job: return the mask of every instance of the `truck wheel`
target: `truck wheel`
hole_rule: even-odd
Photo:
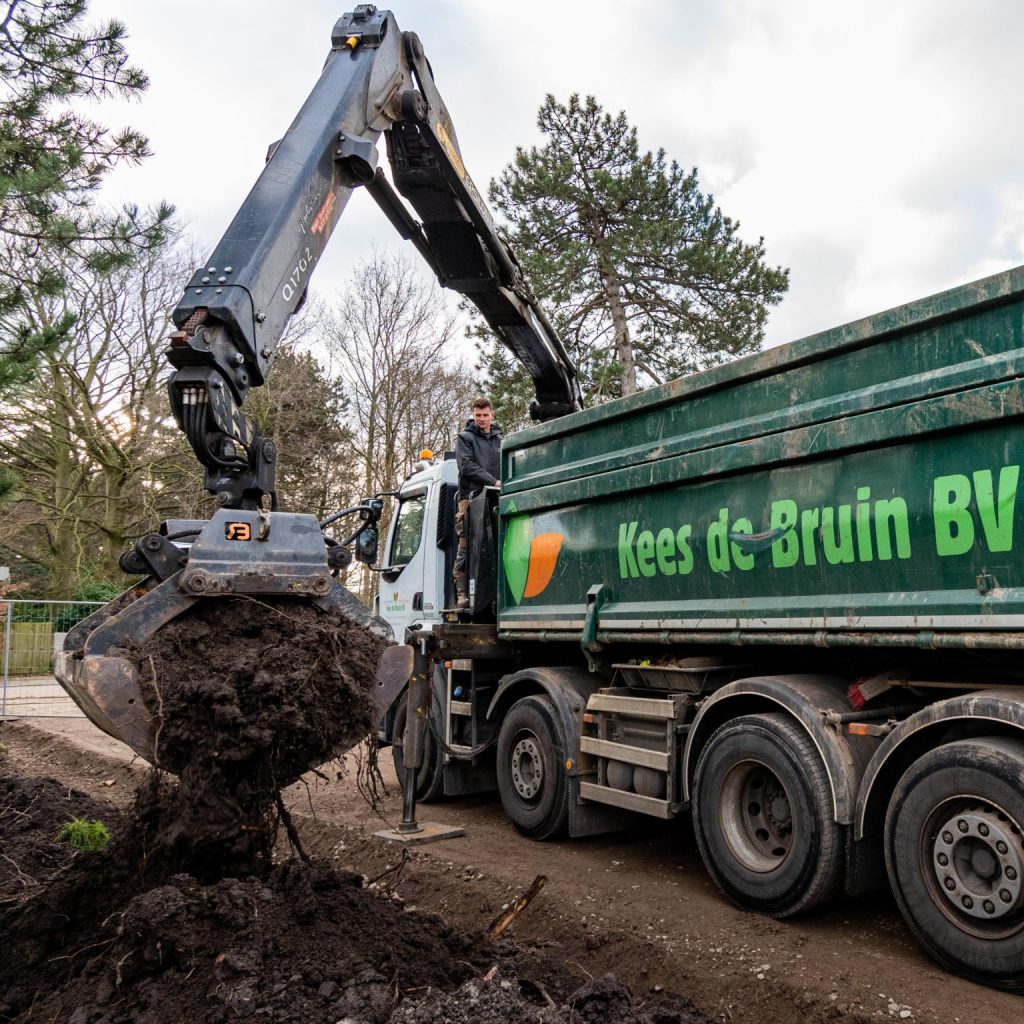
[[[784,714],[765,714],[740,717],[720,727],[710,738],[701,753],[696,768],[692,811],[696,837],[705,866],[721,891],[740,906],[782,919],[827,901],[836,894],[842,883],[843,848],[841,827],[834,821],[829,778],[818,752],[802,729]]]
[[[505,716],[499,732],[497,752],[497,774],[500,797],[506,814],[520,833],[537,840],[551,839],[565,832],[568,821],[568,777],[564,766],[565,744],[559,730],[551,701],[545,696],[529,696],[518,701]]]
[[[438,800],[443,794],[443,767],[441,750],[428,726],[424,742],[424,756],[416,777],[416,800],[420,803],[428,803]],[[408,711],[407,692],[400,699],[394,718],[392,754],[394,766],[400,786],[404,789],[405,779],[404,752],[404,737]]]
[[[1024,741],[995,737],[953,741],[924,755],[907,770],[893,792],[886,817],[884,839],[887,870],[901,913],[920,943],[943,966],[974,981],[1011,991],[1024,992]]]

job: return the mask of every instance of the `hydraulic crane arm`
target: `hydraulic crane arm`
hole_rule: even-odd
[[[263,383],[288,320],[302,304],[311,275],[354,188],[364,185],[403,237],[411,240],[443,285],[466,295],[534,378],[537,397],[530,410],[535,419],[547,420],[582,408],[576,371],[555,331],[534,298],[464,166],[454,129],[416,34],[400,32],[392,13],[362,4],[335,23],[331,50],[320,78],[206,264],[195,272],[172,315],[176,327],[168,355],[176,370],[169,384],[173,413],[206,470],[205,486],[227,508],[255,508],[274,491],[275,448],[240,411],[249,389]],[[379,168],[376,144],[383,132],[396,186],[422,220],[417,221]]]

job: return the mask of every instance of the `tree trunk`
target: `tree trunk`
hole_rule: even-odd
[[[613,343],[620,368],[620,392],[623,397],[637,392],[637,378],[632,345],[623,300],[623,288],[617,272],[608,254],[606,238],[598,217],[593,208],[588,207],[585,211],[585,220],[589,223],[591,243],[595,249],[598,271],[602,284],[604,299],[611,317],[613,329]]]
[[[618,361],[621,368],[621,395],[625,396],[637,392],[637,377],[633,351],[622,295],[622,286],[613,268],[602,263],[601,274],[605,297],[612,320],[613,330],[613,341]]]
[[[82,500],[80,470],[76,467],[73,452],[73,443],[65,412],[70,401],[60,366],[55,360],[49,360],[51,394],[56,397],[52,422],[48,427],[53,463],[52,496],[53,512],[49,530],[52,565],[48,582],[50,593],[56,597],[70,596],[79,572],[81,545],[76,533],[76,508]]]

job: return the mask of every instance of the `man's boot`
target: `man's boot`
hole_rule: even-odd
[[[456,589],[456,610],[467,610],[469,607],[469,602],[466,577],[464,573],[454,574]]]

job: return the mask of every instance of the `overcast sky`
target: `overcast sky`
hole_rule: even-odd
[[[776,345],[1024,262],[1024,109],[1020,49],[1024,34],[1024,4],[1010,0],[862,0],[857,4],[815,0],[634,0],[501,4],[479,0],[395,0],[398,26],[418,32],[454,121],[467,167],[481,189],[511,160],[516,146],[540,142],[534,116],[546,94],[592,93],[609,111],[626,110],[643,144],[700,171],[701,183],[750,240],[764,236],[769,261],[791,268],[791,290],[769,320],[767,343]],[[318,75],[345,1],[197,0],[91,0],[90,18],[118,17],[128,25],[130,56],[150,75],[151,87],[139,103],[103,108],[106,124],[130,124],[148,134],[155,154],[141,167],[117,172],[106,191],[109,200],[172,201],[205,252],[212,249],[263,165],[267,144],[282,135]],[[404,247],[367,195],[356,195],[342,218],[313,285],[327,297],[374,245],[397,252]]]

